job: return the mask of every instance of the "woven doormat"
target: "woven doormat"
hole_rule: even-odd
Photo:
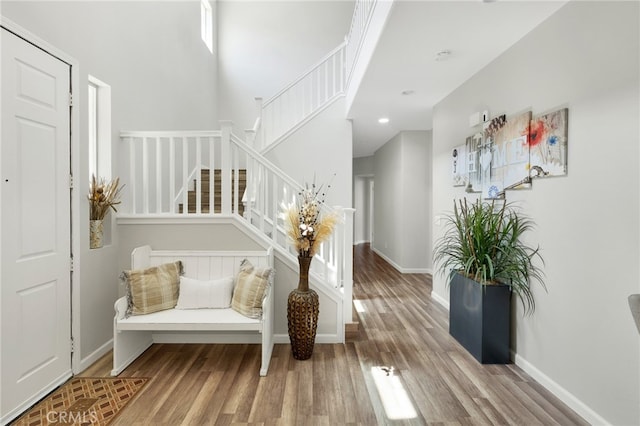
[[[19,426],[60,425],[108,425],[145,385],[149,379],[145,378],[73,378],[33,407],[19,418],[13,425]]]

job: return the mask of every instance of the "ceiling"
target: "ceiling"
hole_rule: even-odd
[[[566,3],[566,1],[498,1],[484,2],[480,0],[468,1],[421,1],[395,0],[382,34],[348,115],[353,121],[353,158],[372,155],[381,146],[402,130],[428,130],[432,128],[432,107],[488,64]],[[448,49],[451,55],[436,61],[437,53]],[[377,123],[380,117],[389,117],[389,124]]]

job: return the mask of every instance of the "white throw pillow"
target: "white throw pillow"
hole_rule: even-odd
[[[233,277],[227,277],[220,279],[204,281],[181,276],[180,281],[179,296],[175,309],[227,308],[231,307],[231,301],[233,290]]]

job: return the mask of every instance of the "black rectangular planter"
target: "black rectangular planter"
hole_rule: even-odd
[[[450,317],[449,330],[451,335],[481,363],[486,364],[505,364],[510,362],[510,346],[511,292],[508,286],[502,285],[491,285],[483,286],[475,281],[460,274],[455,274],[450,285]]]

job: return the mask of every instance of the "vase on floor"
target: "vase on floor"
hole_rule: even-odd
[[[94,249],[103,247],[103,220],[90,220],[90,249]]]
[[[319,301],[318,294],[313,290],[309,288],[308,277],[310,264],[313,257],[308,257],[298,256],[299,270],[299,278],[298,287],[289,294],[287,313],[289,335],[294,359],[301,360],[309,359],[312,355],[315,341],[319,311]]]

